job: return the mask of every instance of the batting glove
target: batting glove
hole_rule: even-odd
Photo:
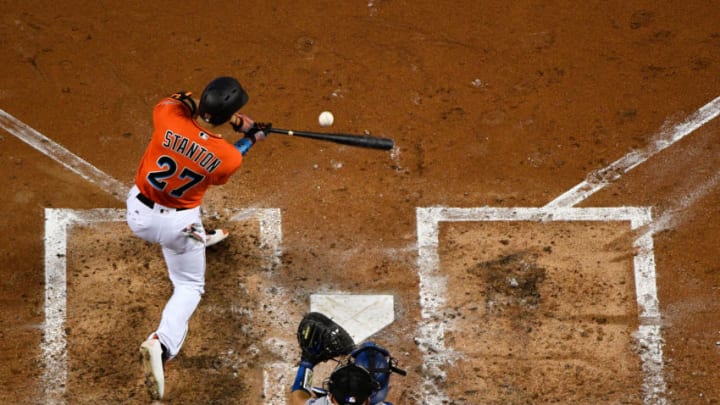
[[[234,113],[231,118],[230,123],[234,130],[237,132],[247,133],[255,124],[254,120],[248,116],[244,114],[238,113]]]
[[[249,138],[254,143],[259,140],[264,140],[267,136],[271,127],[271,123],[253,123],[252,127],[247,131],[245,137]]]

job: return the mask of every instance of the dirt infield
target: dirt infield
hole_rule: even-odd
[[[147,403],[136,351],[155,323],[170,292],[160,250],[136,239],[121,220],[125,196],[151,132],[151,109],[161,97],[181,89],[198,93],[214,76],[236,76],[251,94],[246,113],[281,128],[321,131],[316,116],[325,109],[336,116],[331,131],[391,137],[397,146],[385,153],[275,134],[251,150],[238,175],[226,186],[210,190],[204,207],[206,227],[228,226],[233,236],[208,250],[207,291],[193,319],[183,351],[168,369],[167,403],[282,403],[297,357],[293,332],[314,293],[393,295],[395,321],[371,337],[390,349],[409,375],[393,377],[389,400],[396,404],[719,403],[718,370],[720,259],[715,253],[720,232],[720,119],[720,10],[712,2],[549,2],[397,1],[212,3],[170,2],[69,2],[60,6],[41,1],[5,2],[1,19],[0,147],[3,223],[0,298],[0,403]],[[650,222],[637,227],[628,219],[557,220],[552,215],[594,208],[634,207],[651,214]],[[509,209],[501,217],[446,219],[440,207]],[[102,220],[72,222],[61,242],[47,235],[56,215],[97,215]],[[276,239],[269,242],[257,212],[277,213]],[[520,215],[547,207],[531,220],[508,220],[514,209]],[[558,201],[581,183],[587,187]]]
[[[634,295],[631,245],[623,249],[597,249],[628,230],[620,224],[599,225],[587,222],[534,225],[501,223],[454,225],[447,232],[447,242],[441,247],[442,267],[448,274],[448,290],[453,292],[447,303],[448,313],[454,321],[446,338],[452,347],[462,348],[462,360],[449,372],[448,381],[454,381],[451,397],[471,404],[482,398],[499,398],[508,403],[560,402],[583,403],[602,403],[643,402],[638,387],[642,385],[643,374],[633,334],[638,328],[637,305]],[[597,391],[598,386],[614,387],[607,391]]]

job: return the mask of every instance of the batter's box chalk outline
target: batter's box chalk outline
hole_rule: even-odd
[[[511,208],[478,207],[474,208],[418,207],[416,211],[418,247],[418,266],[421,319],[417,334],[419,346],[423,354],[425,372],[422,385],[423,397],[426,403],[435,404],[452,402],[436,383],[437,379],[445,379],[446,375],[443,370],[458,354],[444,345],[445,327],[442,321],[442,310],[446,302],[446,277],[439,272],[439,226],[440,222],[521,221],[529,222],[574,221],[596,221],[603,222],[616,221],[629,222],[631,229],[636,230],[652,222],[651,208],[644,207],[573,208],[569,207]],[[635,335],[639,344],[643,375],[642,390],[645,404],[664,404],[666,387],[663,375],[663,359],[659,304],[657,294],[652,232],[639,232],[632,244],[636,251],[633,261],[636,298],[639,309],[640,325]]]
[[[86,225],[107,222],[120,222],[126,220],[125,209],[107,209],[103,208],[84,210],[45,208],[44,260],[45,274],[45,315],[44,334],[41,343],[42,358],[45,366],[42,378],[45,404],[63,404],[67,385],[67,341],[65,331],[65,324],[67,305],[67,240],[70,229],[76,225]],[[259,224],[259,237],[261,246],[270,248],[273,253],[268,258],[267,267],[271,268],[280,262],[282,237],[280,208],[254,209],[238,209],[230,221],[257,220]],[[263,391],[267,399],[272,393],[268,386],[264,386]],[[268,380],[268,370],[264,370],[264,381]],[[269,295],[268,302],[278,299]],[[271,370],[280,369],[275,365],[271,365]],[[287,363],[286,370],[293,364]]]

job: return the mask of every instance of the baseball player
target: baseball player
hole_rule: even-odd
[[[370,405],[370,395],[379,387],[377,383],[366,369],[350,362],[351,363],[342,364],[332,372],[327,381],[327,395],[313,398],[310,393],[300,386],[293,385],[290,400],[290,405]]]
[[[383,401],[389,392],[389,382],[391,371],[406,376],[405,371],[397,367],[395,360],[386,349],[369,340],[357,348],[348,332],[334,321],[322,313],[311,312],[304,315],[298,327],[297,336],[301,354],[299,364],[289,397],[291,405],[323,405],[338,404],[393,405]],[[313,368],[318,364],[338,357],[347,355],[347,361],[339,362],[339,367],[335,369],[326,382],[325,388],[313,387]]]
[[[390,374],[394,372],[404,376],[407,372],[397,367],[396,361],[390,354],[388,350],[372,341],[367,341],[361,345],[350,354],[348,364],[353,364],[368,372],[373,379],[372,388],[367,404],[372,405],[394,405],[390,402],[385,401],[389,391]],[[332,404],[332,398],[343,398],[343,392],[332,394],[332,385],[345,387],[346,392],[355,392],[346,387],[359,386],[364,378],[357,372],[357,376],[331,377],[327,382],[328,390],[315,387],[311,389],[318,398],[311,399],[310,394],[305,391],[294,393],[297,389],[303,388],[292,386],[293,396],[299,398],[292,404]],[[332,395],[326,399],[320,399],[328,393]]]
[[[238,112],[248,101],[248,95],[238,81],[231,77],[217,77],[206,86],[198,102],[190,92],[181,91],[159,101],[153,111],[153,129],[152,136],[140,163],[135,180],[126,200],[128,225],[137,236],[147,241],[161,245],[173,291],[163,310],[158,326],[140,346],[141,359],[145,375],[145,384],[152,399],[162,399],[165,391],[164,376],[165,363],[176,356],[181,349],[188,330],[188,322],[197,307],[204,292],[205,276],[205,248],[221,241],[229,235],[225,230],[206,231],[202,224],[200,208],[204,194],[210,185],[223,185],[240,168],[244,157],[257,140],[265,139],[265,131],[249,117]],[[229,124],[235,132],[245,134],[238,142],[230,143],[221,134],[224,124]]]

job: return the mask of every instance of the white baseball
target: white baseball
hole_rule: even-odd
[[[325,127],[330,126],[332,125],[334,121],[334,117],[332,113],[328,111],[324,111],[319,115],[318,120],[320,126]]]

